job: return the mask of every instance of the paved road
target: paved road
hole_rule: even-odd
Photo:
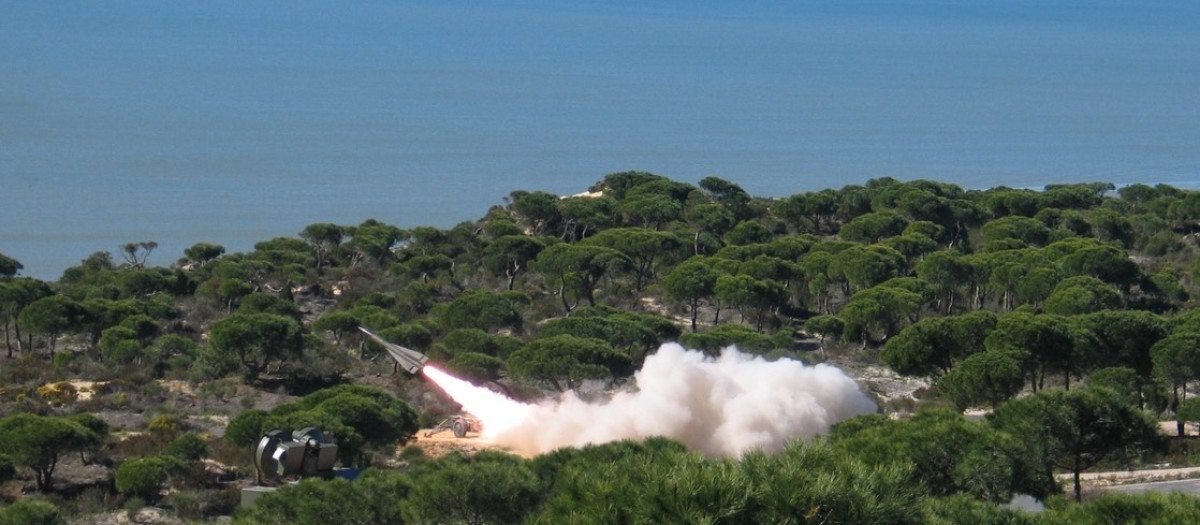
[[[1132,494],[1139,494],[1149,492],[1182,492],[1200,497],[1200,479],[1177,479],[1186,477],[1200,475],[1200,467],[1179,467],[1177,468],[1166,468],[1122,471],[1088,472],[1081,473],[1081,480],[1085,488],[1091,490],[1097,489]],[[1160,425],[1162,432],[1172,436],[1176,434],[1176,425],[1174,421],[1162,421]],[[1056,476],[1063,485],[1065,490],[1070,490],[1071,474],[1060,474]],[[1187,423],[1186,434],[1193,435],[1200,432],[1200,427],[1192,423]],[[1141,481],[1137,483],[1128,483],[1128,481]]]
[[[1200,497],[1200,479],[1185,479],[1183,480],[1159,481],[1119,485],[1103,485],[1091,484],[1089,490],[1097,489],[1126,494],[1144,494],[1150,492],[1179,492]],[[1007,506],[1033,513],[1039,513],[1044,511],[1045,507],[1042,503],[1031,496],[1025,495],[1016,495]],[[1137,474],[1137,471],[1129,473],[1118,472],[1096,473],[1092,474],[1109,475],[1104,480],[1115,481],[1123,478],[1122,474]],[[1068,492],[1071,490],[1069,484],[1064,484],[1064,490]],[[1144,475],[1147,471],[1139,471]],[[1182,469],[1169,469],[1173,470],[1184,470]]]
[[[1164,481],[1113,486],[1105,488],[1105,490],[1116,492],[1132,494],[1141,494],[1149,492],[1180,492],[1196,496],[1200,496],[1200,480],[1194,479],[1186,480]]]
[[[1142,479],[1149,481],[1168,479],[1174,479],[1191,476],[1200,473],[1200,467],[1182,467],[1178,468],[1170,468],[1135,470],[1120,471],[1086,472],[1081,473],[1081,482],[1114,482],[1119,483],[1123,480],[1133,479]],[[1061,474],[1057,476],[1060,481],[1069,482],[1073,477],[1069,474]]]

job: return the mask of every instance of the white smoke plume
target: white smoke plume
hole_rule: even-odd
[[[738,456],[756,449],[776,453],[790,440],[826,432],[832,424],[855,415],[873,412],[877,409],[852,379],[835,367],[824,365],[808,366],[793,360],[768,361],[728,348],[716,359],[672,343],[661,346],[657,353],[647,357],[641,370],[635,374],[636,391],[619,393],[603,403],[588,403],[569,392],[554,401],[534,405],[521,423],[494,436],[496,442],[524,454],[538,454],[569,446],[576,447],[619,440],[662,436],[681,441],[690,448],[714,456]]]

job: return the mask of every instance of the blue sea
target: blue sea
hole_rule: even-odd
[[[492,2],[381,0],[0,0],[0,251],[25,263],[23,274],[51,280],[95,250],[117,253],[122,243],[151,240],[159,244],[149,263],[168,266],[196,241],[222,243],[230,252],[250,250],[256,241],[294,235],[311,222],[356,224],[370,217],[402,227],[451,225],[480,217],[515,189],[577,194],[610,172],[641,169],[692,183],[712,174],[738,183],[757,196],[782,196],[882,177],[939,179],[974,188],[1080,181],[1141,182],[1200,187],[1200,3],[1175,0],[1133,2],[1069,0],[1021,1],[594,1],[504,0]]]

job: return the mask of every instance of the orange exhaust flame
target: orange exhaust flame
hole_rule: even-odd
[[[465,411],[477,417],[483,424],[483,439],[490,439],[501,433],[517,426],[529,416],[530,405],[520,403],[493,391],[473,385],[468,382],[452,376],[432,366],[424,366],[423,373],[455,401],[462,405]]]

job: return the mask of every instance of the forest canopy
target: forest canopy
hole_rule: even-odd
[[[860,419],[811,444],[797,444],[780,457],[752,455],[734,461],[698,457],[673,443],[619,444],[527,460],[496,455],[422,462],[401,477],[372,472],[356,485],[305,482],[297,490],[344,492],[347,503],[372,504],[356,487],[385,486],[413,497],[372,520],[431,521],[447,509],[421,506],[479,476],[521,495],[501,506],[483,485],[472,496],[483,514],[445,517],[454,522],[501,522],[536,515],[544,522],[600,508],[609,497],[630,498],[630,520],[736,515],[751,521],[838,519],[877,523],[952,522],[971,513],[1008,516],[995,504],[1020,491],[1047,496],[1061,491],[1054,476],[1121,460],[1132,450],[1162,453],[1152,419],[1196,420],[1188,389],[1200,378],[1200,321],[1195,313],[1200,194],[1163,185],[1053,184],[1041,189],[966,189],[939,181],[882,179],[779,198],[754,197],[734,182],[711,176],[694,184],[640,171],[607,174],[585,194],[564,197],[537,190],[515,190],[481,218],[446,229],[417,225],[312,223],[293,236],[262,240],[251,251],[231,253],[215,242],[197,242],[167,268],[145,263],[156,242],[138,241],[86,256],[53,283],[21,276],[22,263],[0,253],[2,428],[57,428],[74,436],[65,453],[92,448],[107,437],[72,421],[8,419],[31,414],[51,418],[154,399],[149,387],[165,381],[292,394],[296,404],[233,411],[226,436],[244,446],[269,424],[337,424],[354,443],[343,461],[360,466],[411,438],[418,418],[427,425],[456,409],[423,395],[419,380],[397,376],[383,392],[352,385],[389,372],[390,361],[357,327],[426,354],[458,375],[521,400],[594,386],[621,388],[661,344],[676,341],[714,356],[729,345],[765,358],[885,366],[926,386],[901,401],[879,397],[883,413],[917,413],[909,423]],[[1040,411],[1049,422],[1100,414],[1122,421],[1121,429],[1078,428],[1077,442],[1029,449],[1014,436],[1064,435],[1053,428],[1022,428],[1019,415]],[[149,500],[182,477],[175,461],[155,460],[127,470],[153,482],[127,492]],[[79,377],[121,386],[85,406],[69,390],[39,388]],[[23,453],[0,461],[1,466],[38,471],[37,489],[51,490],[53,465]],[[818,480],[786,491],[781,485],[809,479],[812,464],[856,490],[838,494]],[[1162,512],[1193,516],[1199,509],[1177,498],[1145,499]],[[244,523],[273,523],[264,509],[280,509],[269,499],[237,517]],[[334,415],[334,405],[374,419],[360,427]],[[935,464],[922,447],[929,443],[955,445]],[[966,421],[962,410],[995,411],[989,422]],[[655,500],[640,489],[654,484],[678,499]],[[1085,522],[1090,511],[1063,509],[1054,514]],[[12,505],[0,512],[43,513],[39,505]],[[608,469],[587,475],[582,464]],[[1115,496],[1102,504],[1128,504]]]

